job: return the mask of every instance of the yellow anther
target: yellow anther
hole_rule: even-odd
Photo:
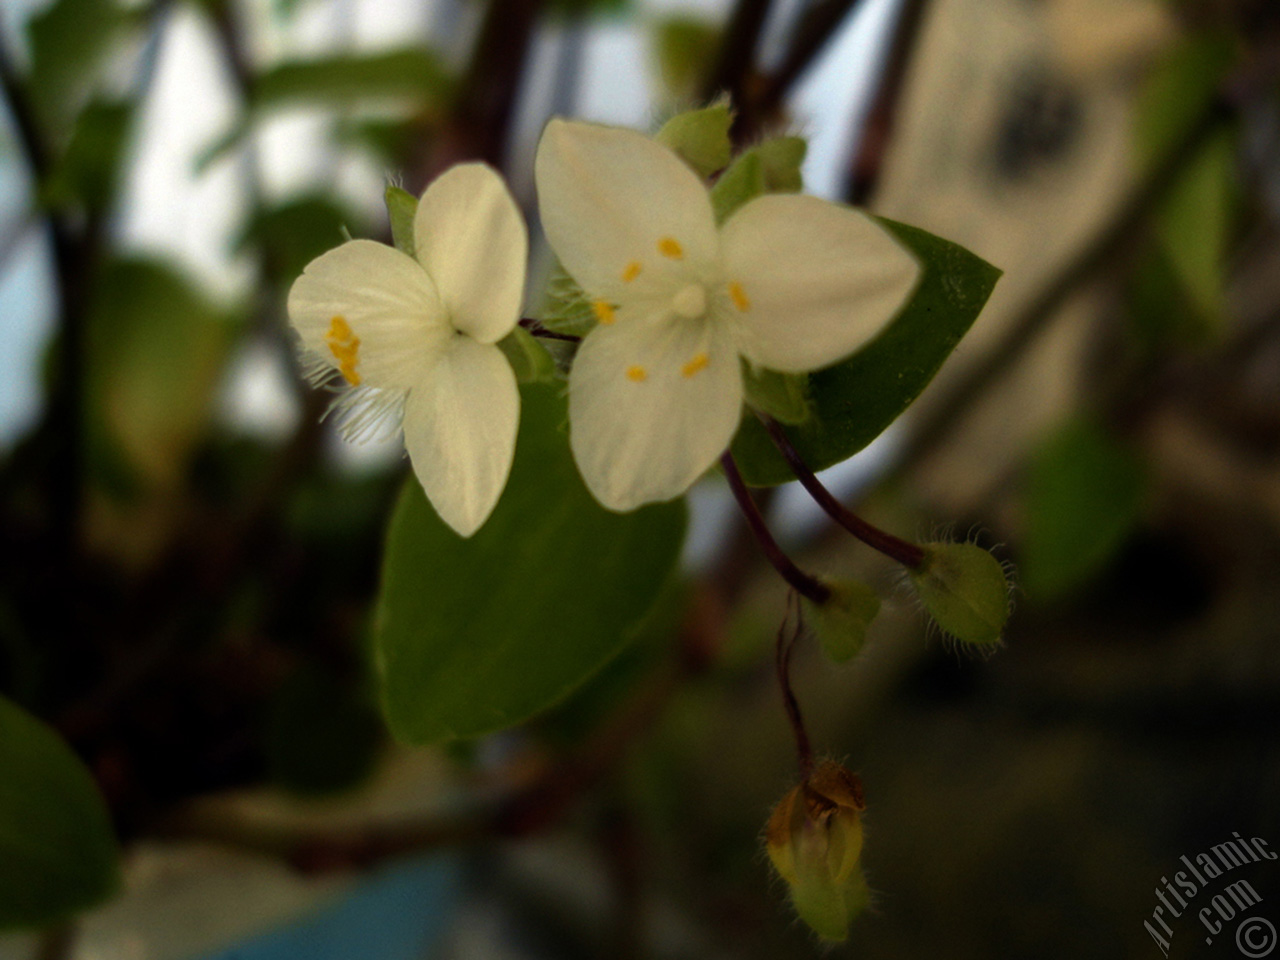
[[[683,249],[680,243],[670,236],[661,238],[658,242],[657,247],[660,254],[668,258],[678,260],[683,258]]]
[[[747,312],[750,308],[750,301],[740,283],[735,281],[728,284],[728,293],[731,300],[737,309],[742,312]]]
[[[330,350],[338,364],[339,372],[351,386],[359,386],[362,379],[357,371],[360,338],[356,337],[343,316],[335,315],[331,320],[330,327],[325,338]]]
[[[614,323],[616,319],[614,309],[610,303],[603,301],[596,301],[592,303],[592,309],[599,322],[603,325],[610,325]]]
[[[625,374],[629,380],[639,383],[647,380],[647,373],[644,367],[638,366],[629,366]]]
[[[699,352],[681,367],[681,375],[686,378],[691,378],[709,365],[709,356],[704,352]]]
[[[638,261],[630,261],[621,273],[621,278],[624,283],[629,283],[633,281],[638,277],[642,270],[642,264]]]

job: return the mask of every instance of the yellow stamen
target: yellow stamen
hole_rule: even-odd
[[[747,312],[750,308],[750,301],[740,283],[735,281],[728,284],[728,293],[730,298],[737,309],[742,312]]]
[[[613,306],[604,301],[596,301],[592,303],[592,308],[599,322],[603,325],[610,325],[614,323],[616,318]]]
[[[704,352],[699,352],[685,364],[681,367],[681,375],[686,378],[691,378],[709,365],[709,356]]]
[[[340,374],[351,386],[359,386],[362,379],[357,371],[360,338],[356,337],[343,316],[335,315],[332,319],[325,340],[339,367]]]
[[[642,270],[642,264],[638,261],[630,261],[627,265],[622,273],[621,278],[624,283],[629,283],[633,281],[638,277]]]
[[[625,374],[629,380],[639,383],[647,380],[647,372],[642,366],[629,366]]]
[[[683,249],[680,243],[673,238],[668,236],[660,239],[657,245],[658,251],[664,256],[668,258],[678,260],[683,258]]]

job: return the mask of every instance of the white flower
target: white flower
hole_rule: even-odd
[[[920,270],[915,260],[883,228],[858,211],[803,195],[767,195],[749,202],[718,228],[706,186],[674,152],[636,132],[556,119],[548,124],[537,152],[536,175],[541,217],[549,242],[567,271],[591,297],[599,323],[584,339],[570,374],[570,446],[587,485],[603,506],[620,511],[679,496],[709,468],[731,440],[739,423],[743,393],[740,356],[757,366],[784,372],[805,372],[829,366],[867,342],[893,317],[913,288]]]
[[[417,477],[441,518],[462,536],[469,536],[488,518],[507,480],[513,456],[520,404],[515,375],[496,343],[512,330],[521,315],[528,238],[523,219],[498,173],[481,163],[455,166],[434,181],[421,197],[414,222],[415,257],[374,241],[352,240],[314,260],[293,285],[288,298],[289,318],[301,337],[312,381],[340,378],[350,387],[337,404],[351,414],[343,426],[349,437],[360,437],[390,416],[402,416],[405,445]]]

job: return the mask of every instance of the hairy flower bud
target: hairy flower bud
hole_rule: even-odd
[[[1008,582],[1001,564],[987,551],[973,543],[935,543],[925,545],[925,559],[919,567],[910,571],[910,577],[925,608],[943,630],[962,642],[982,646],[993,646],[998,643],[1010,611]]]
[[[869,902],[869,892],[858,864],[864,840],[860,813],[865,807],[860,780],[837,762],[825,761],[804,781],[787,794],[773,812],[766,828],[766,849],[777,873],[788,883],[792,903],[801,919],[825,940],[844,941],[849,925]]]
[[[819,604],[806,600],[805,607],[813,630],[828,656],[838,663],[846,662],[856,655],[864,644],[868,627],[879,611],[881,603],[878,594],[867,584],[851,580],[825,580],[831,593],[826,602]]]

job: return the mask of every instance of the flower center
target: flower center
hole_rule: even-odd
[[[707,305],[706,291],[701,284],[688,284],[676,293],[672,301],[672,308],[678,316],[688,319],[696,319],[701,317],[706,313]]]

